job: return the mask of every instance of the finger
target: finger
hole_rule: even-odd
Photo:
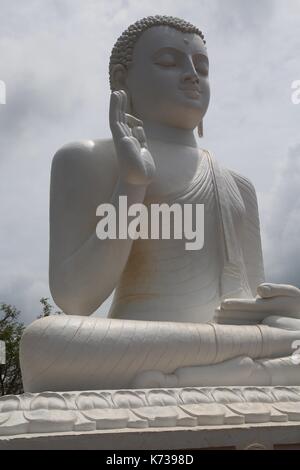
[[[127,135],[119,119],[119,109],[118,111],[119,103],[119,98],[117,93],[113,93],[111,97],[110,110],[109,116],[110,126],[111,131],[114,138],[120,139],[126,135]]]
[[[235,315],[235,312],[225,312],[229,315],[224,315],[225,310],[223,313],[217,314],[213,317],[217,324],[218,323],[230,325],[256,325],[262,322],[266,318],[270,315],[270,312],[239,312],[239,315]]]
[[[121,123],[125,123],[125,115],[123,111],[123,96],[120,90],[118,92],[117,90],[118,102],[118,121]]]
[[[133,143],[137,151],[140,151],[140,145],[138,140],[133,136],[132,135],[131,140]]]
[[[124,136],[131,137],[132,135],[131,130],[128,125],[123,122],[120,122],[119,124],[122,129]]]
[[[270,315],[272,316],[268,316],[261,322],[264,324],[273,327],[290,330],[296,330],[300,332],[300,319],[281,316],[275,315]]]
[[[110,125],[111,127],[114,126],[115,122],[119,120],[119,109],[118,111],[119,106],[119,102],[118,91],[117,93],[116,91],[111,94],[110,102],[109,119]]]
[[[259,323],[269,316],[271,312],[254,311],[248,312],[237,310],[231,310],[231,311],[219,309],[216,312],[214,317],[218,323],[239,324],[255,324]]]
[[[125,118],[126,117],[122,116],[121,110],[122,102],[121,104],[122,96],[119,91],[116,91],[112,93],[111,97],[110,118],[110,125],[113,126],[117,123],[121,123],[124,121],[125,123]]]
[[[120,121],[122,126],[124,130],[125,135],[128,135],[126,136],[131,137],[132,135],[131,129],[127,122],[126,114],[127,104],[127,95],[125,91],[123,90],[119,90],[120,102]]]
[[[268,283],[264,283],[260,285],[259,285],[257,289],[257,292],[259,296],[263,298],[267,298],[279,296],[283,296],[300,297],[300,290],[296,287],[291,285],[279,284]]]
[[[123,112],[126,112],[127,100],[127,92],[126,94],[125,90],[121,89],[119,91],[121,98],[121,108]]]
[[[122,115],[123,122],[126,123],[126,119],[125,114],[126,116],[127,102],[127,95],[125,91],[123,90],[119,90],[120,98],[120,111]]]
[[[267,311],[271,308],[270,304],[268,300],[260,299],[225,299],[221,304],[221,309],[225,310],[229,310],[252,311],[256,311],[258,310],[263,311]]]
[[[120,124],[125,123],[125,116],[122,110],[123,102],[123,98],[122,94],[120,90],[114,92],[116,96],[117,100],[116,107],[116,119]]]
[[[132,135],[130,127],[127,125],[126,120],[126,113],[123,111],[126,110],[127,97],[126,93],[122,90],[118,90],[120,91],[117,91],[118,101],[118,120],[123,132],[123,135],[126,136],[130,137]]]
[[[127,124],[131,127],[141,127],[143,126],[143,122],[139,119],[134,116],[133,116],[130,114],[126,113],[125,115]]]
[[[142,127],[136,127],[132,128],[132,133],[134,136],[139,142],[141,147],[146,148],[147,148],[147,144],[146,137],[144,131]]]
[[[143,122],[139,119],[127,113],[125,115],[127,123],[127,124],[130,128],[133,136],[137,139],[141,146],[147,148],[146,138],[143,129]]]
[[[146,136],[143,127],[140,126],[136,128],[137,133],[137,137],[142,147],[147,148],[148,148],[147,143]]]

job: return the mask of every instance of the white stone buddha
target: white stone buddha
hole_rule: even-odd
[[[50,390],[78,390],[215,385],[300,385],[300,369],[293,359],[293,342],[300,339],[300,290],[292,286],[264,283],[264,276],[256,193],[249,180],[220,166],[209,152],[198,147],[193,131],[198,127],[201,135],[203,119],[208,107],[210,96],[208,74],[209,62],[203,34],[194,26],[177,18],[156,16],[143,19],[128,28],[118,40],[112,52],[110,66],[111,100],[109,113],[113,140],[93,140],[66,145],[54,156],[51,179],[50,237],[50,287],[55,302],[68,315],[52,316],[36,321],[26,329],[21,342],[21,364],[25,391],[35,392]],[[100,204],[112,203],[117,209],[120,195],[128,197],[128,204],[144,203],[147,207],[154,203],[204,204],[204,247],[197,251],[185,250],[185,240],[98,239],[96,229],[98,219],[96,209]],[[115,289],[115,295],[107,318],[89,317]]]

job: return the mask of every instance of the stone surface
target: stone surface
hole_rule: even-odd
[[[158,389],[73,392],[45,392],[37,394],[26,393],[19,396],[8,396],[0,398],[0,436],[24,434],[72,432],[86,432],[98,430],[142,429],[166,427],[171,428],[181,427],[190,428],[198,426],[231,426],[252,423],[282,423],[300,421],[300,387],[218,387],[210,388]]]
[[[205,426],[167,428],[130,429],[81,432],[50,433],[0,437],[0,450],[28,449],[33,450],[55,449],[118,450],[176,450],[207,449],[269,450],[274,449],[289,449],[300,450],[300,422],[290,422],[286,423],[271,423],[239,425],[223,427],[224,426]]]
[[[98,391],[29,394],[0,398],[0,450],[11,449],[145,449],[188,449],[209,448],[266,449],[291,447],[300,449],[300,387],[218,387],[214,388],[202,388]]]
[[[202,386],[233,385],[286,385],[291,384],[300,385],[300,368],[291,356],[283,360],[275,356],[287,356],[293,352],[292,345],[300,336],[300,332],[270,327],[266,325],[228,325],[169,322],[152,322],[96,318],[84,319],[80,316],[60,315],[47,317],[36,321],[26,329],[21,342],[21,360],[25,390],[29,392],[76,390],[88,389],[93,390],[106,389]],[[265,360],[267,356],[275,359]]]

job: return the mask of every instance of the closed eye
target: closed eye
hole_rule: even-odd
[[[163,67],[176,67],[176,61],[173,54],[167,53],[165,53],[161,55],[156,59],[155,64],[159,65]]]
[[[163,67],[176,67],[176,63],[174,62],[166,62],[160,61],[162,62],[156,62],[156,65],[159,65]]]

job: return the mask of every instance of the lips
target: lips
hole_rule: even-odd
[[[187,92],[191,92],[199,94],[203,93],[202,92],[198,87],[181,87],[180,89],[183,91]]]
[[[186,88],[181,88],[181,89],[184,93],[186,97],[193,99],[199,99],[202,93],[202,92],[199,88],[191,87],[184,87]]]

